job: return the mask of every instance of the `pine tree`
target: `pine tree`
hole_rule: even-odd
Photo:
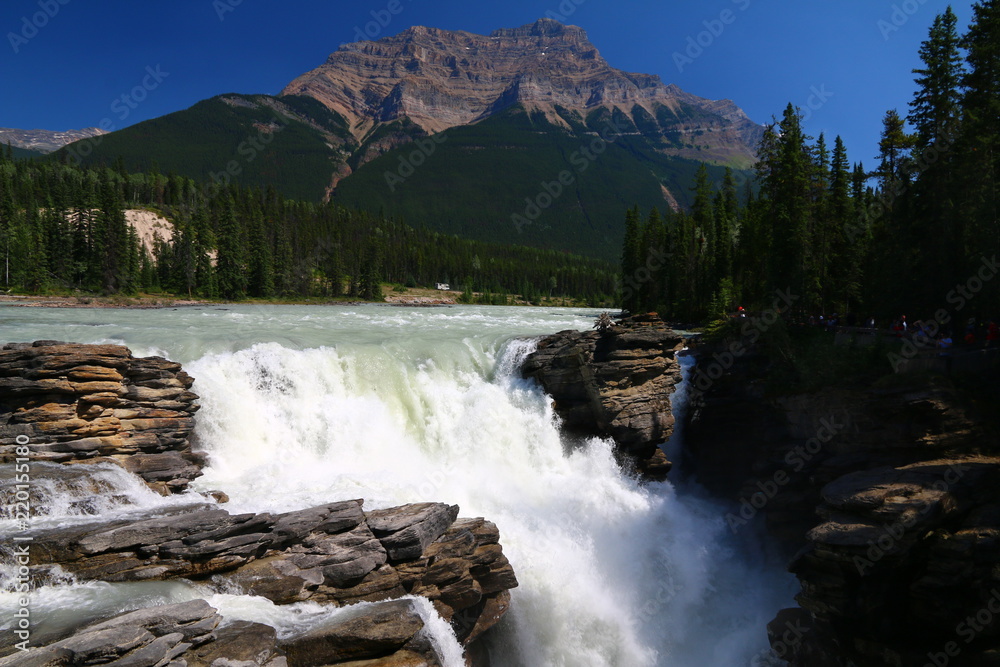
[[[912,214],[908,223],[916,247],[913,270],[919,275],[934,275],[959,280],[962,269],[964,221],[955,208],[956,172],[956,156],[953,145],[959,129],[963,64],[959,49],[960,39],[957,30],[957,18],[950,6],[945,13],[936,17],[927,40],[920,47],[920,56],[924,66],[912,71],[919,76],[915,80],[918,88],[910,107],[909,121],[914,127],[914,161],[918,174],[913,190]],[[934,287],[925,282],[918,299],[929,307],[939,295],[933,294]]]
[[[918,89],[910,106],[909,122],[915,128],[914,145],[917,152],[923,151],[947,137],[953,137],[957,128],[953,126],[958,119],[961,102],[961,82],[963,74],[962,56],[959,49],[960,37],[957,31],[957,17],[949,6],[944,14],[937,16],[930,31],[929,39],[922,44],[919,54],[924,66],[912,71],[919,76],[915,79]]]
[[[123,290],[130,290],[133,286],[133,254],[134,231],[127,222],[118,190],[111,181],[107,180],[101,186],[101,204],[93,229],[93,246],[96,261],[93,265],[99,285],[104,293],[113,294]]]
[[[772,128],[766,133],[757,169],[762,178],[762,196],[765,202],[766,217],[771,221],[770,244],[766,251],[769,265],[769,289],[785,289],[799,297],[806,295],[808,262],[810,247],[809,229],[812,203],[811,198],[811,160],[808,139],[801,127],[801,112],[790,103],[776,129]],[[806,300],[803,305],[811,307],[817,305]]]
[[[855,200],[852,196],[852,191],[860,185],[854,183],[845,145],[841,137],[837,135],[832,155],[829,212],[832,228],[830,279],[829,292],[831,301],[840,312],[852,312],[858,305],[861,282],[861,257],[862,245],[859,239],[852,238],[852,231],[856,223]]]
[[[275,289],[275,278],[271,248],[271,244],[265,232],[263,220],[260,209],[255,206],[248,221],[248,244],[249,276],[248,290],[251,296],[267,298],[273,296]]]
[[[235,205],[231,195],[223,195],[216,225],[218,240],[218,252],[216,274],[219,295],[225,299],[236,300],[246,297],[247,277],[246,244],[242,227],[237,220],[234,209]]]
[[[963,102],[964,111],[961,140],[963,196],[961,215],[968,221],[969,227],[965,235],[965,256],[970,258],[964,269],[970,273],[979,266],[982,253],[988,254],[1000,246],[1000,193],[997,182],[1000,172],[1000,1],[987,0],[975,3],[973,21],[962,43],[967,50],[968,71],[963,80],[965,91]],[[996,280],[985,286],[980,307],[1000,311],[1000,286]]]
[[[381,302],[385,299],[381,289],[381,266],[382,258],[381,245],[376,235],[374,238],[370,239],[361,273],[361,278],[359,288],[359,294],[364,300]]]
[[[902,187],[908,179],[903,167],[911,149],[915,144],[914,138],[905,132],[905,122],[896,109],[887,111],[883,119],[883,127],[879,145],[880,153],[878,157],[880,165],[875,175],[878,177],[880,189],[885,193],[894,193],[897,197],[902,191]]]

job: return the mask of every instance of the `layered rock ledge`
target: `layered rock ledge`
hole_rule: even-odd
[[[622,321],[605,332],[568,330],[543,338],[534,352],[525,359],[522,368],[522,377],[535,379],[554,400],[554,406],[569,433],[579,436],[612,437],[621,453],[631,460],[642,473],[651,479],[664,479],[671,466],[660,446],[668,440],[673,431],[674,420],[670,398],[681,378],[680,367],[675,354],[684,346],[684,339],[656,317],[633,317]]]
[[[457,519],[459,507],[436,503],[422,503],[364,513],[360,499],[281,514],[232,514],[214,505],[196,505],[144,517],[89,523],[21,533],[30,540],[31,577],[44,583],[58,566],[57,577],[69,574],[81,581],[134,582],[183,578],[270,599],[278,605],[309,600],[337,607],[362,602],[378,602],[416,594],[430,600],[439,615],[451,624],[460,642],[471,643],[496,623],[509,607],[511,589],[518,585],[512,568],[503,553],[496,525],[481,518]]]
[[[227,620],[204,599],[144,608],[69,630],[70,635],[46,645],[0,658],[0,667],[54,667],[68,665],[109,665],[193,667],[318,667],[324,665],[346,665],[360,667],[442,667],[443,661],[413,600],[398,600],[363,606],[335,614],[311,627],[281,638],[272,626],[249,621]]]
[[[69,464],[109,460],[136,474],[162,494],[186,490],[190,480],[200,476],[204,458],[193,451],[191,441],[198,396],[190,391],[194,380],[182,370],[181,365],[159,357],[135,358],[127,347],[116,345],[87,345],[40,341],[30,344],[10,343],[0,349],[0,464],[15,460],[17,446],[27,446],[33,461]]]

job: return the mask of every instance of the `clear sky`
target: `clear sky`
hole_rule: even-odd
[[[207,0],[1,0],[0,5],[0,96],[0,127],[61,130],[93,126],[108,118],[118,128],[187,107],[198,101],[221,93],[277,93],[294,77],[317,66],[342,43],[356,41],[359,30],[375,37],[392,35],[414,24],[486,34],[499,27],[516,27],[546,16],[584,27],[599,50],[613,66],[633,72],[656,74],[698,96],[734,99],[755,121],[766,122],[792,102],[806,110],[810,134],[843,135],[852,161],[873,162],[883,113],[893,107],[904,113],[913,93],[912,68],[918,65],[917,50],[935,16],[949,6],[947,0],[696,0],[507,0],[488,2],[462,0]],[[963,32],[971,19],[972,0],[953,1]],[[120,100],[139,85],[141,102]]]

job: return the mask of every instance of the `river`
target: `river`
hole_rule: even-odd
[[[591,326],[597,311],[490,307],[410,308],[368,306],[216,306],[157,310],[67,310],[0,307],[0,339],[11,341],[49,340],[127,344],[137,356],[160,355],[182,363],[196,381],[193,390],[201,396],[195,445],[209,454],[209,466],[193,486],[196,491],[220,490],[228,494],[230,512],[282,512],[345,499],[364,498],[368,510],[427,500],[459,504],[462,516],[483,516],[498,524],[504,549],[519,579],[511,610],[490,639],[494,667],[615,666],[727,667],[771,664],[764,627],[778,609],[791,605],[794,580],[777,565],[755,556],[725,524],[726,506],[709,499],[691,483],[641,484],[617,468],[609,441],[594,438],[581,446],[563,442],[550,402],[537,386],[518,377],[517,366],[535,343],[520,338]],[[34,607],[53,621],[84,609],[124,609],[156,602],[205,597],[226,616],[270,623],[288,631],[327,611],[308,602],[285,609],[199,584],[163,583],[116,585],[67,581],[35,591]],[[167,502],[115,471],[124,503],[97,507],[104,517]],[[439,643],[459,662],[446,625],[438,626]],[[47,521],[70,520],[75,504],[63,502]],[[0,605],[13,604],[11,593],[0,593]]]

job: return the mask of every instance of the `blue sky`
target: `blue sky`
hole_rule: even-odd
[[[62,130],[97,125],[106,118],[117,128],[187,107],[200,100],[225,92],[276,93],[296,76],[322,63],[341,43],[355,41],[359,29],[377,37],[394,34],[414,24],[487,33],[499,27],[515,27],[548,15],[584,27],[603,56],[614,66],[629,71],[656,74],[694,94],[713,99],[731,98],[759,122],[766,122],[791,102],[807,110],[810,134],[843,135],[852,160],[874,161],[882,116],[889,107],[904,111],[913,94],[912,68],[918,65],[917,50],[934,18],[950,4],[946,0],[698,0],[506,0],[497,3],[460,0],[175,0],[167,3],[136,0],[4,0],[0,6],[1,127]],[[963,32],[971,17],[972,0],[953,2]],[[141,101],[120,99],[139,85]]]

